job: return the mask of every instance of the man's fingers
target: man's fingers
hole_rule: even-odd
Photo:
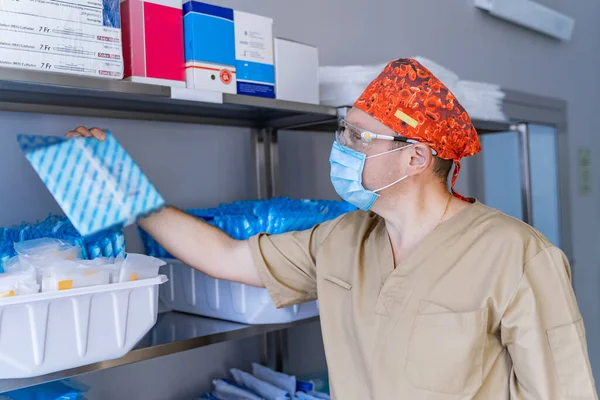
[[[90,130],[82,126],[79,126],[75,131],[79,133],[81,137],[91,137],[93,136]]]
[[[69,131],[65,136],[66,138],[70,138],[81,137],[81,134],[79,132],[73,131]]]
[[[102,130],[98,128],[92,128],[90,131],[92,136],[98,140],[102,141],[106,139],[106,133]]]

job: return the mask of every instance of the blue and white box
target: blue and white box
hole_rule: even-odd
[[[18,135],[18,141],[26,157],[69,219],[82,236],[86,237],[108,229],[130,225],[139,217],[161,208],[165,205],[165,201],[136,164],[112,135],[107,132],[107,139],[102,142],[92,138],[80,138],[68,139],[60,137],[29,135]]]
[[[234,14],[235,28],[235,47],[237,82],[237,93],[268,98],[275,98],[275,80],[273,34],[273,19],[235,10]]]
[[[189,88],[207,90],[235,94],[237,90],[236,85],[236,66],[234,31],[234,13],[232,9],[212,5],[192,0],[184,3],[183,12],[186,79],[186,86]]]

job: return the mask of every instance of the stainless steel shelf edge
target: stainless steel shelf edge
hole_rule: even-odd
[[[27,84],[39,89],[43,87],[58,87],[94,91],[128,94],[170,97],[170,87],[135,83],[122,80],[106,79],[64,74],[48,72],[43,72],[6,68],[2,67],[0,70],[0,90],[9,90],[17,85]]]
[[[223,103],[216,103],[175,99],[171,87],[134,83],[130,82],[24,70],[0,68],[0,109],[9,111],[91,116],[111,118],[141,119],[174,122],[183,122],[218,125],[253,127],[281,127],[281,121],[285,121],[289,118],[301,118],[303,124],[319,123],[335,117],[337,110],[331,107],[241,95],[223,94]]]
[[[160,315],[156,325],[140,342],[136,348],[121,358],[92,364],[37,377],[18,379],[8,379],[0,380],[0,394],[10,391],[102,370],[134,363],[203,347],[218,343],[242,339],[266,333],[278,331],[302,324],[319,321],[317,317],[284,324],[266,325],[247,325],[207,318],[176,312],[169,312]]]

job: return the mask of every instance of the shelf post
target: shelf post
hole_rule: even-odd
[[[521,189],[523,221],[533,226],[533,210],[532,199],[531,176],[530,158],[529,139],[529,133],[528,124],[524,123],[518,123],[510,128],[519,134],[519,152],[521,181]]]

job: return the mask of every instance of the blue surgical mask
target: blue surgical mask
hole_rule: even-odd
[[[330,156],[330,163],[331,167],[330,174],[331,181],[338,195],[344,200],[358,208],[364,211],[368,211],[379,197],[377,193],[394,185],[400,182],[408,177],[408,174],[404,176],[392,183],[375,190],[367,190],[362,184],[362,174],[366,160],[395,152],[410,147],[411,145],[376,154],[368,157],[365,154],[342,145],[337,142],[334,142]]]

